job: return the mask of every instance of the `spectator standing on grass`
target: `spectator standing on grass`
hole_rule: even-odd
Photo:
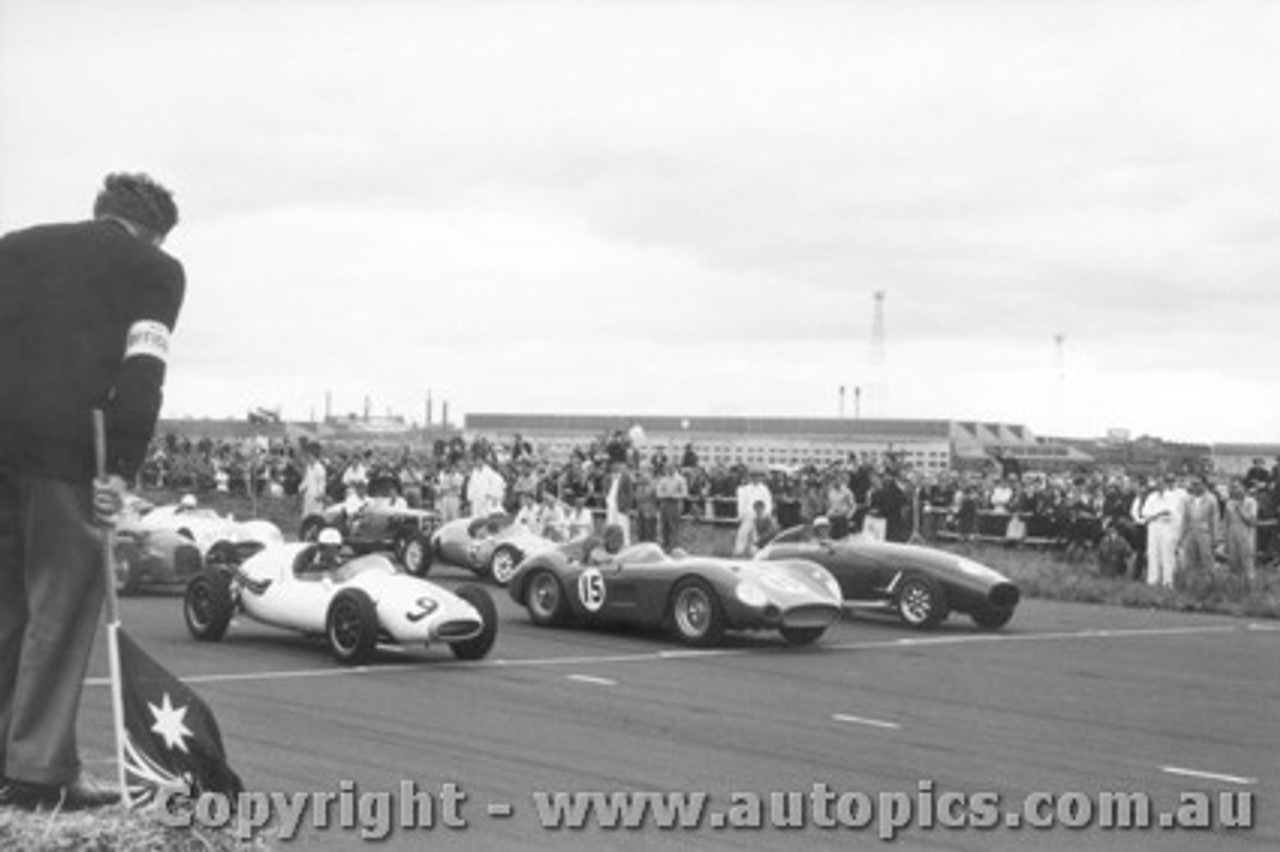
[[[1183,511],[1181,495],[1175,487],[1177,479],[1171,474],[1165,474],[1158,486],[1143,499],[1139,513],[1140,522],[1146,525],[1147,533],[1146,555],[1147,559],[1147,584],[1171,587],[1174,583],[1174,574],[1177,568],[1177,551],[1180,534],[1179,527]]]
[[[592,535],[595,530],[595,519],[591,509],[586,506],[586,497],[585,492],[576,492],[572,498],[572,504],[565,514],[565,526],[567,538],[572,541],[584,537]]]
[[[1126,538],[1122,535],[1119,525],[1115,523],[1107,523],[1102,539],[1097,546],[1096,557],[1100,574],[1105,577],[1124,578],[1129,575],[1130,567],[1135,551]]]
[[[436,492],[438,496],[438,506],[441,516],[441,522],[448,522],[462,517],[462,505],[463,489],[467,479],[461,469],[462,461],[456,460],[447,463],[438,473],[436,483]]]
[[[664,459],[659,468],[659,476],[655,484],[656,495],[658,500],[661,544],[668,553],[680,544],[679,543],[684,502],[689,496],[688,484],[681,471]]]
[[[301,497],[301,514],[303,519],[323,513],[328,477],[327,471],[320,457],[321,453],[318,445],[311,444],[306,447],[305,456],[306,461],[299,489]]]
[[[161,403],[170,336],[185,296],[183,265],[159,248],[178,217],[170,192],[143,174],[110,174],[94,202],[92,221],[30,227],[0,237],[0,804],[67,811],[113,804],[120,799],[120,790],[83,772],[76,736],[80,697],[105,593],[101,524],[114,522],[122,506],[126,483],[134,481],[154,432]],[[93,410],[104,411],[106,477],[96,477]]]
[[[659,504],[655,483],[651,475],[642,470],[636,476],[635,493],[637,520],[637,537],[638,541],[655,542],[659,541]]]
[[[1232,573],[1254,579],[1256,575],[1256,538],[1258,515],[1258,504],[1254,497],[1246,492],[1244,484],[1237,479],[1230,483],[1223,516],[1225,549],[1228,566]]]
[[[1221,537],[1219,526],[1220,520],[1220,508],[1216,496],[1206,488],[1204,477],[1198,476],[1191,481],[1189,494],[1183,502],[1181,531],[1182,566],[1184,570],[1203,576],[1211,574],[1214,567],[1214,549]]]
[[[738,526],[733,552],[735,556],[749,556],[754,538],[756,513],[754,507],[757,501],[764,505],[766,513],[771,515],[773,510],[773,497],[765,481],[765,476],[762,470],[756,469],[749,472],[746,481],[739,485],[736,492]]]
[[[843,539],[851,533],[851,524],[856,508],[856,500],[847,478],[842,471],[837,470],[830,477],[826,494],[826,514],[831,526],[831,535],[833,539]]]
[[[479,456],[475,462],[467,482],[466,497],[469,504],[471,517],[487,517],[495,513],[503,511],[506,492],[506,482],[499,473],[492,468],[485,456]]]
[[[779,526],[773,515],[766,511],[764,500],[756,500],[753,504],[753,537],[748,555],[754,556],[760,549],[764,547],[780,532]]]

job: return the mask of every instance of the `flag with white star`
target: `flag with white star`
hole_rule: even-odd
[[[126,741],[124,746],[126,774],[131,802],[146,804],[160,787],[184,788],[192,798],[205,791],[225,793],[234,796],[243,790],[240,778],[228,765],[218,724],[208,706],[190,689],[149,656],[122,630],[118,630],[119,653]]]

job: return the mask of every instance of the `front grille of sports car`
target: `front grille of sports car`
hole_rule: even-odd
[[[812,605],[794,608],[786,612],[783,619],[783,625],[787,627],[801,628],[812,627],[826,627],[839,615],[838,610],[831,606],[822,606]]]
[[[483,627],[482,622],[472,619],[455,619],[443,623],[437,627],[436,634],[438,639],[446,641],[465,639],[475,635],[481,631]]]
[[[1011,583],[998,583],[989,591],[989,601],[994,606],[1003,609],[1011,608],[1017,605],[1020,595],[1018,587]]]

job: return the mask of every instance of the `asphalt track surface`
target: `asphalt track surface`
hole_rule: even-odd
[[[983,634],[960,616],[925,634],[870,616],[848,616],[812,648],[792,649],[766,634],[732,636],[720,650],[690,652],[661,634],[536,628],[504,592],[494,589],[501,623],[497,646],[484,662],[457,663],[446,648],[385,651],[368,667],[352,669],[334,663],[323,644],[239,619],[221,644],[199,644],[186,634],[178,594],[154,594],[122,601],[124,626],[153,656],[193,686],[217,714],[232,763],[251,790],[293,792],[398,791],[404,781],[436,794],[449,782],[467,795],[459,810],[466,828],[431,827],[401,828],[379,843],[362,840],[358,828],[313,828],[309,811],[298,841],[279,848],[640,849],[1273,849],[1280,845],[1280,623],[1028,601],[1005,630]],[[1145,792],[1156,810],[1172,809],[1185,791],[1251,793],[1255,826],[1250,830],[1139,830],[913,827],[882,841],[874,821],[863,829],[819,827],[809,812],[804,829],[712,827],[706,818],[697,829],[553,829],[540,826],[532,795],[539,791],[705,791],[712,810],[728,811],[734,793],[812,792],[817,783],[837,793],[905,793],[914,812],[944,792],[999,792],[1002,810],[1019,808],[1028,793]],[[99,641],[81,716],[82,751],[97,773],[112,773],[106,660]],[[431,576],[449,586],[466,579],[463,572],[438,567]]]

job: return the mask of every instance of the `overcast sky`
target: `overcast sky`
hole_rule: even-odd
[[[1280,441],[1280,4],[1259,2],[507,2],[0,0],[0,231],[86,216],[104,173],[145,170],[174,189],[182,219],[166,246],[187,267],[188,295],[173,344],[165,416],[241,416],[252,406],[278,407],[291,420],[323,414],[328,390],[336,413],[389,410],[422,421],[428,388],[456,422],[465,411],[827,416],[847,415],[996,420],[1026,424],[1037,434],[1100,435],[1111,427],[1193,441]],[[874,292],[884,291],[884,368],[873,365]]]

